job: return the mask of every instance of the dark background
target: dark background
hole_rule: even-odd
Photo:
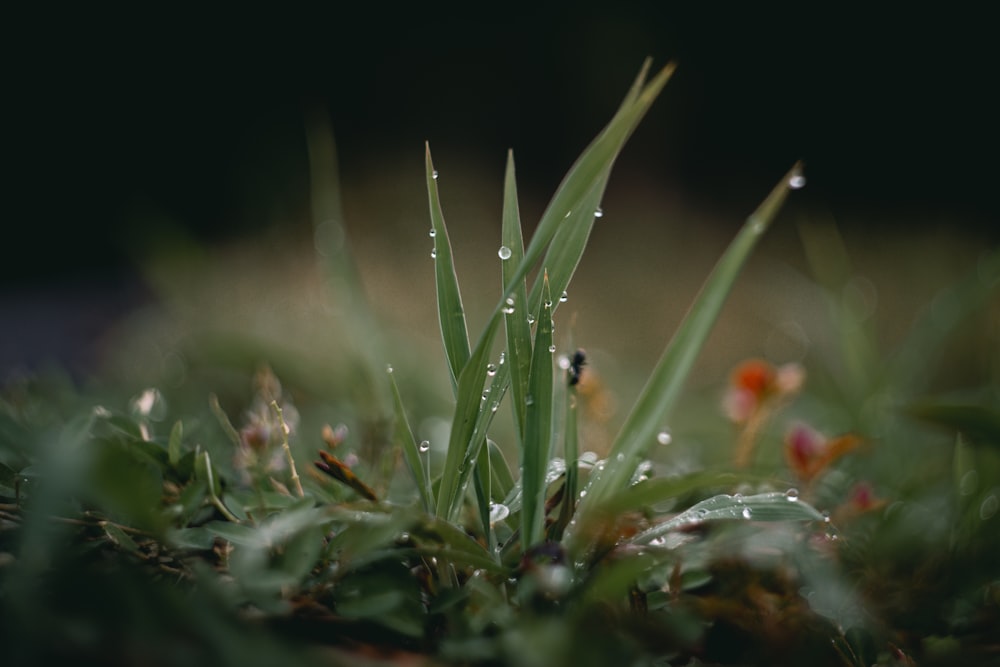
[[[346,182],[354,165],[376,163],[382,155],[420,154],[424,139],[445,150],[461,148],[499,165],[508,146],[518,151],[519,180],[550,193],[576,155],[606,122],[647,55],[656,67],[677,59],[679,70],[627,149],[633,162],[649,162],[650,180],[669,179],[694,196],[745,215],[744,192],[754,201],[798,158],[806,161],[810,197],[846,224],[859,215],[868,224],[899,226],[944,224],[996,238],[996,52],[986,14],[958,9],[892,11],[800,4],[780,10],[716,5],[692,11],[666,3],[575,4],[569,9],[486,5],[464,14],[443,4],[425,3],[406,11],[385,4],[362,10],[195,12],[83,13],[11,16],[6,28],[7,192],[0,290],[129,266],[162,218],[204,240],[219,239],[309,213],[303,119],[305,109],[321,104],[331,116]]]

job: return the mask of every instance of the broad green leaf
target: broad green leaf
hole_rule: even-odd
[[[786,521],[823,521],[824,517],[820,512],[794,494],[774,492],[743,497],[736,495],[718,495],[698,503],[687,510],[631,538],[629,542],[636,544],[648,544],[670,532],[686,526],[721,520]]]
[[[552,302],[547,277],[543,276],[543,301],[536,313],[536,328],[526,400],[524,439],[521,460],[521,475],[523,494],[521,518],[522,549],[527,549],[542,541],[544,531],[545,489],[544,479],[551,453],[553,398]]]
[[[434,236],[434,259],[438,312],[442,338],[449,366],[453,390],[457,391],[460,375],[470,356],[469,343],[465,315],[453,259],[452,250],[440,202],[437,184],[437,173],[433,166],[429,144],[427,144],[425,154],[427,188],[429,196],[430,214]]]
[[[399,390],[393,373],[389,373],[389,377],[396,415],[396,438],[400,445],[405,459],[412,474],[421,499],[422,505],[427,512],[433,511],[434,505],[433,492],[429,474],[429,467],[425,465],[424,461],[408,421]]]
[[[592,472],[587,495],[581,502],[578,510],[581,518],[600,507],[613,492],[626,486],[635,467],[655,440],[655,435],[672,409],[689,372],[711,330],[735,280],[754,247],[780,209],[790,191],[801,178],[801,166],[797,163],[748,219],[717,263],[691,308],[668,345],[613,443],[605,469]],[[564,538],[573,554],[583,547],[570,525]]]

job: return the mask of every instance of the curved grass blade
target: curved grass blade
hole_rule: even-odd
[[[418,446],[407,418],[398,387],[394,375],[390,373],[389,377],[396,415],[396,438],[400,445],[407,464],[412,473],[425,511],[432,512],[434,507],[434,500],[432,487],[430,483],[429,471],[425,468]]]
[[[675,69],[675,64],[669,63],[646,85],[645,80],[648,63],[643,68],[619,109],[609,123],[584,151],[567,173],[546,209],[526,250],[524,258],[512,277],[500,303],[497,307],[501,308],[514,283],[525,277],[540,258],[561,226],[579,220],[573,213],[574,209],[581,213],[580,204],[610,169],[619,152],[653,102],[666,84]]]
[[[513,279],[516,268],[522,264],[524,252],[516,185],[513,152],[509,151],[505,179],[502,233],[502,244],[510,253],[509,258],[503,261],[501,267],[504,288],[511,293],[504,305],[506,340],[506,368],[497,370],[510,374],[511,397],[516,429],[519,435],[524,433],[524,414],[531,357],[531,331],[526,315],[529,310],[525,281],[523,276],[513,285]]]
[[[469,341],[464,310],[453,260],[452,250],[440,203],[435,170],[433,165],[429,144],[425,144],[425,155],[426,175],[431,221],[434,234],[435,277],[439,318],[442,338],[449,367],[453,390],[458,391],[458,379],[470,356]]]
[[[807,503],[794,496],[781,492],[773,492],[744,497],[722,494],[705,500],[672,518],[634,536],[629,541],[636,544],[648,544],[672,531],[685,526],[723,520],[786,521],[824,521],[824,515]]]
[[[607,464],[603,470],[592,473],[587,495],[580,503],[577,524],[581,525],[586,521],[588,513],[598,509],[614,493],[627,487],[630,476],[645,452],[655,440],[655,435],[674,405],[685,380],[701,348],[708,336],[731,288],[750,253],[780,209],[793,185],[801,179],[801,165],[797,163],[748,219],[717,263],[658,363],[613,443]],[[569,526],[564,539],[572,554],[583,547],[576,538],[577,533]]]
[[[522,548],[526,550],[540,542],[544,535],[545,491],[544,481],[550,455],[552,434],[553,393],[552,342],[552,303],[548,288],[548,278],[543,275],[543,302],[537,312],[537,320],[526,401],[524,438],[521,455],[521,470],[523,495],[521,517]]]

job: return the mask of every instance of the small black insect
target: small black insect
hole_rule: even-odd
[[[586,363],[585,351],[581,349],[577,349],[571,358],[568,371],[569,381],[569,385],[573,386],[579,383],[583,367]]]

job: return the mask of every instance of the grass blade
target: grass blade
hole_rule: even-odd
[[[510,295],[511,302],[504,304],[506,338],[506,368],[498,370],[509,374],[512,404],[517,434],[523,434],[525,402],[531,358],[531,331],[526,315],[528,308],[527,292],[524,278],[517,279],[517,285],[513,284],[513,278],[516,268],[522,264],[524,253],[523,242],[517,196],[513,152],[509,152],[505,180],[502,237],[502,244],[510,253],[509,259],[502,261],[503,284]]]
[[[542,540],[544,531],[545,491],[544,481],[551,449],[553,401],[552,332],[552,304],[548,289],[547,276],[543,276],[543,302],[538,311],[535,337],[529,379],[529,392],[526,398],[525,430],[521,456],[522,485],[523,493],[521,517],[522,548],[526,550]]]
[[[459,376],[455,414],[453,419],[445,465],[442,473],[437,501],[437,517],[449,519],[454,517],[461,505],[474,462],[478,456],[479,448],[485,443],[485,437],[472,437],[483,430],[483,419],[488,419],[493,414],[484,405],[481,396],[487,374],[487,362],[492,342],[500,322],[498,310],[491,319],[464,369]]]
[[[609,123],[584,151],[571,168],[563,180],[542,216],[541,220],[525,252],[524,258],[511,279],[511,284],[524,277],[541,257],[562,224],[581,220],[584,210],[580,205],[607,173],[624,144],[671,76],[676,66],[672,62],[662,69],[652,81],[644,86],[645,66],[618,111]],[[503,298],[509,296],[510,285]],[[573,216],[574,208],[579,215]]]
[[[597,511],[611,495],[627,486],[630,477],[645,451],[655,440],[655,435],[674,405],[685,380],[704,342],[708,336],[731,288],[750,253],[782,206],[790,189],[801,180],[801,164],[796,164],[748,219],[714,268],[685,318],[668,345],[615,440],[605,468],[592,474],[587,496],[580,503],[577,525],[581,525],[590,518],[587,514]],[[581,547],[574,531],[567,529],[566,540],[571,553]]]
[[[396,440],[400,443],[405,460],[412,473],[425,511],[429,512],[433,511],[434,505],[433,493],[428,472],[425,468],[418,446],[407,418],[399,390],[393,373],[389,373],[389,377],[396,415]]]
[[[706,499],[674,517],[634,536],[629,541],[636,544],[648,544],[652,541],[682,527],[714,521],[728,520],[781,521],[824,521],[824,516],[809,504],[783,492],[772,492],[743,497],[724,494]]]
[[[448,361],[453,390],[458,391],[458,379],[470,356],[469,341],[464,310],[453,260],[452,250],[440,203],[436,172],[433,165],[428,143],[425,152],[426,175],[431,221],[434,234],[435,276],[440,327],[446,355]]]

